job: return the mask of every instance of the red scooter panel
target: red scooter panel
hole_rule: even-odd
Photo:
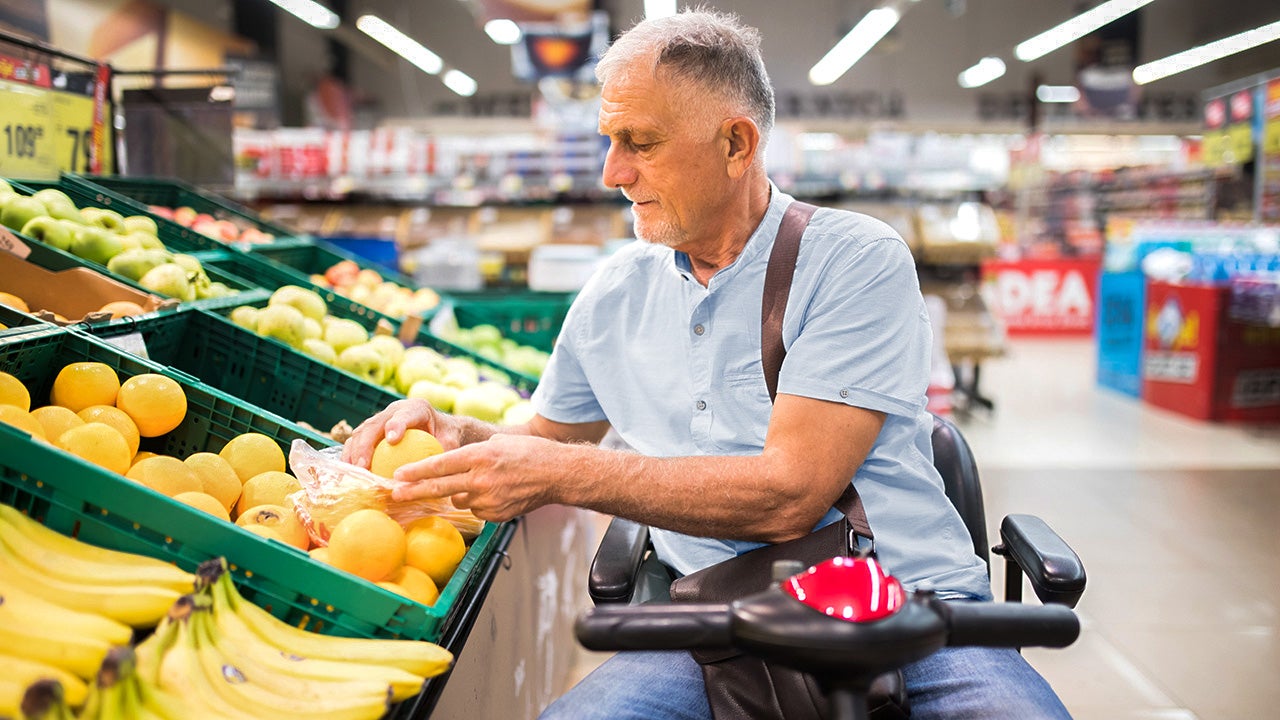
[[[781,585],[782,590],[802,603],[827,615],[853,622],[870,622],[892,615],[901,608],[905,600],[905,592],[900,582],[886,572],[874,558],[834,557],[790,578]]]

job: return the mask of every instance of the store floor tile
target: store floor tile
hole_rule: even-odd
[[[1067,650],[1026,649],[1025,656],[1053,685],[1076,720],[1246,720],[1275,717],[1280,704],[1280,686],[1274,680],[1280,662],[1280,525],[1274,518],[1280,503],[1280,427],[1228,425],[1191,420],[1096,385],[1093,340],[1011,339],[1006,356],[983,363],[980,389],[994,401],[995,411],[957,415],[956,419],[975,452],[982,478],[990,539],[997,543],[999,522],[1008,513],[1039,514],[1075,548],[1084,561],[1089,583],[1078,609],[1084,626],[1080,640]],[[609,656],[583,651],[574,681]],[[993,557],[993,590],[1003,594],[1002,559]]]

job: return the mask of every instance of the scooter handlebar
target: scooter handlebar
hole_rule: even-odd
[[[732,647],[733,642],[730,626],[731,615],[727,604],[711,603],[682,603],[633,606],[627,605],[598,607],[577,619],[575,626],[575,632],[581,644],[589,650],[606,650],[720,649]]]
[[[1034,646],[1060,648],[1069,646],[1078,638],[1080,630],[1079,618],[1072,609],[1059,605],[1025,605],[1017,603],[968,602],[958,601],[944,602],[935,600],[932,604],[936,612],[943,617],[948,627],[947,646],[1026,647]]]

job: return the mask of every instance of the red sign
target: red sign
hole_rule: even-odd
[[[992,312],[1005,323],[1009,334],[1040,335],[1087,335],[1093,332],[1097,284],[1100,261],[1096,259],[1027,259],[1018,261],[987,261],[982,267],[984,298]]]
[[[1208,102],[1205,107],[1205,124],[1208,129],[1218,129],[1225,125],[1226,119],[1226,109],[1224,100],[1221,98],[1217,98]]]
[[[1253,111],[1253,102],[1252,98],[1253,90],[1251,89],[1237,92],[1231,96],[1230,104],[1231,112],[1231,118],[1233,123],[1245,122],[1252,119]]]

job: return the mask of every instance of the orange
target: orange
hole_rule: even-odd
[[[131,457],[126,441],[115,428],[102,423],[92,422],[65,431],[54,443],[57,447],[118,474],[123,474],[128,471]]]
[[[300,481],[293,476],[281,471],[270,470],[251,477],[243,486],[237,506],[240,511],[260,505],[274,505],[292,508],[293,502],[287,499],[289,495],[301,489]]]
[[[437,439],[428,432],[418,429],[408,429],[398,443],[393,444],[384,439],[378,443],[372,454],[370,469],[373,473],[389,479],[399,467],[443,452],[443,448]]]
[[[228,462],[219,455],[208,452],[199,452],[185,458],[183,462],[194,471],[200,479],[203,492],[219,500],[225,511],[229,514],[241,495],[242,485],[234,470]]]
[[[310,539],[305,527],[292,509],[274,505],[261,505],[246,509],[236,518],[236,524],[244,527],[263,526],[273,531],[284,542],[305,551],[310,547]]]
[[[177,458],[161,455],[140,460],[125,472],[127,477],[162,494],[172,497],[185,492],[200,492],[202,488],[201,482],[195,471]]]
[[[230,518],[226,509],[218,499],[204,492],[183,492],[174,495],[173,499],[229,522]]]
[[[30,312],[29,305],[21,298],[8,292],[0,292],[0,305],[4,305],[25,312]]]
[[[137,303],[130,301],[113,301],[102,306],[99,311],[111,313],[112,319],[118,319],[123,317],[139,315],[147,311]]]
[[[239,435],[227,443],[218,453],[224,459],[228,461],[243,484],[259,473],[273,470],[282,472],[286,470],[286,462],[283,450],[271,437],[260,433],[252,432]]]
[[[94,405],[115,405],[120,385],[116,371],[107,364],[99,362],[76,362],[63,367],[55,379],[51,390],[50,403],[68,408],[77,413],[84,408]]]
[[[0,372],[0,405],[5,404],[16,406],[25,411],[30,411],[30,395],[24,384],[17,377],[5,372]]]
[[[427,574],[439,589],[444,587],[466,553],[466,544],[460,533],[451,523],[437,516],[414,520],[405,527],[406,541],[406,554],[405,563],[417,568]]]
[[[118,400],[114,403],[135,422],[142,437],[156,437],[174,430],[186,416],[187,399],[180,385],[173,379],[155,373],[143,373],[130,378],[120,386]]]
[[[116,407],[107,405],[93,405],[79,411],[77,415],[85,422],[100,422],[108,425],[116,429],[126,441],[129,448],[131,457],[138,452],[140,437],[138,428],[131,418],[123,411]]]
[[[57,405],[47,405],[31,411],[31,415],[38,420],[44,429],[46,439],[55,440],[64,432],[74,427],[78,427],[84,424],[84,420],[75,413],[68,409]]]
[[[439,597],[439,592],[435,583],[426,573],[410,565],[406,564],[390,576],[388,580],[403,588],[407,597],[424,605],[433,605]]]
[[[374,582],[385,579],[404,564],[406,549],[405,533],[397,522],[381,511],[370,509],[362,509],[354,512],[341,520],[333,529],[328,540],[328,555],[333,566]]]
[[[329,552],[327,547],[316,547],[309,550],[310,557],[319,562],[327,564],[331,564],[331,560],[329,556]]]
[[[130,468],[142,460],[151,457],[156,457],[158,454],[150,451],[137,451],[131,461]]]
[[[13,426],[40,440],[47,440],[47,435],[41,423],[28,412],[14,405],[0,405],[0,422]]]

